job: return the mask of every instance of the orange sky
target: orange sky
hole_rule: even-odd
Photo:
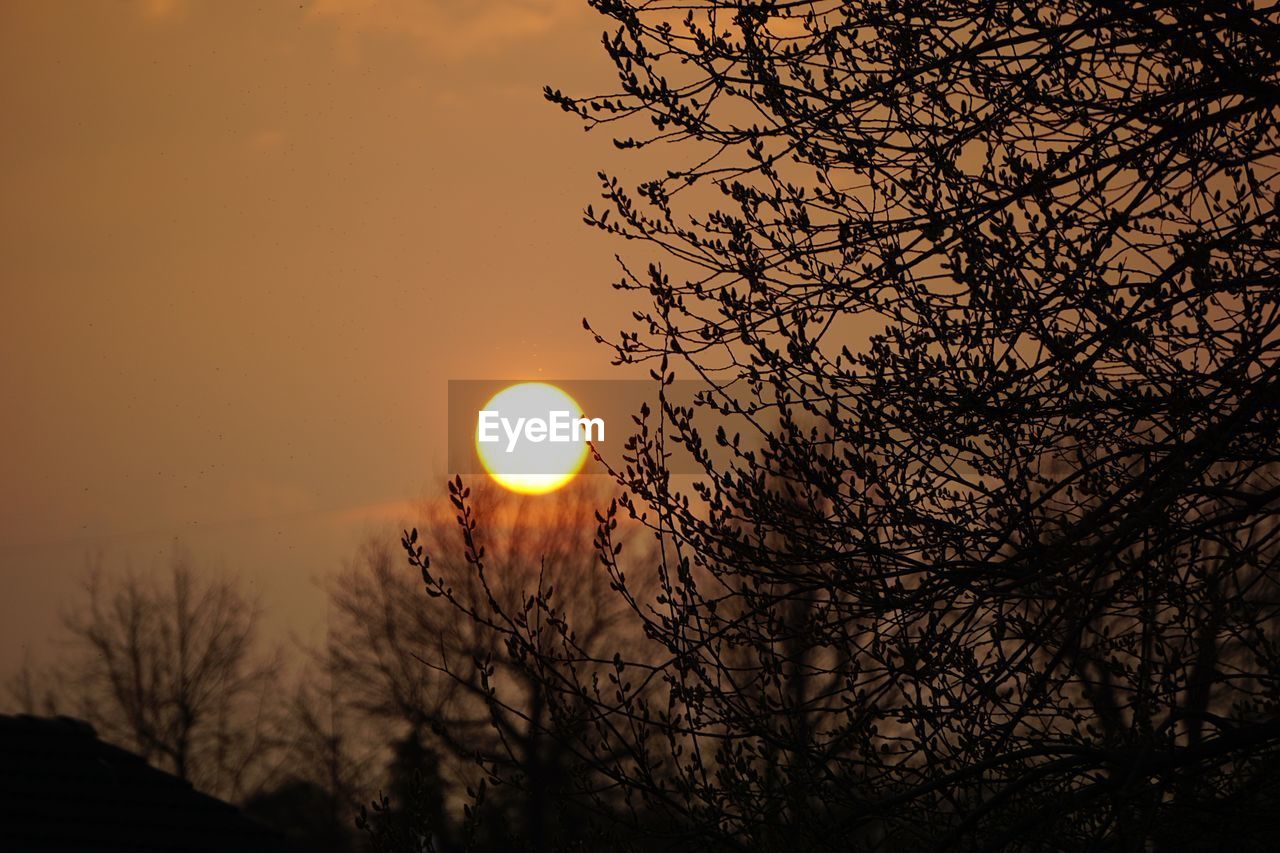
[[[540,99],[545,82],[572,91],[609,87],[607,60],[599,48],[600,19],[579,0],[308,0],[304,2],[132,0],[8,2],[0,6],[0,269],[4,295],[0,321],[0,447],[0,676],[30,649],[39,658],[92,553],[102,551],[109,566],[161,565],[175,535],[201,561],[237,571],[252,582],[279,632],[312,630],[324,608],[313,580],[342,565],[361,535],[397,513],[395,502],[420,496],[443,465],[446,380],[496,376],[599,377],[611,375],[606,353],[580,329],[584,313],[605,329],[617,328],[631,307],[609,288],[617,245],[580,224],[580,210],[597,197],[595,170],[617,166],[610,143]]]

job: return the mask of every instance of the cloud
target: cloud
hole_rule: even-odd
[[[452,59],[492,54],[513,43],[542,37],[569,23],[590,19],[595,14],[584,0],[314,0],[307,11],[312,18],[332,21],[344,34],[397,36],[410,39],[437,55]]]

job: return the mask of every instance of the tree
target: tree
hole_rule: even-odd
[[[337,683],[321,659],[320,666],[304,665],[298,675],[296,688],[288,701],[276,704],[268,734],[279,766],[245,803],[246,810],[283,831],[308,850],[344,851],[357,849],[355,820],[359,808],[374,784],[370,765],[378,754],[377,737],[352,719]]]
[[[464,843],[496,849],[548,849],[551,838],[574,838],[584,821],[571,805],[578,761],[567,745],[579,742],[584,723],[564,702],[548,702],[544,654],[529,656],[506,642],[515,625],[536,643],[556,643],[587,651],[626,643],[628,627],[617,624],[624,606],[613,600],[593,542],[593,513],[600,495],[590,486],[578,485],[540,498],[519,497],[490,484],[469,497],[468,513],[476,512],[487,521],[483,537],[455,523],[456,504],[424,501],[417,519],[436,556],[436,571],[444,583],[424,600],[419,574],[407,570],[386,538],[370,538],[350,568],[332,585],[330,639],[324,661],[348,710],[378,734],[371,740],[394,745],[389,801],[371,823],[383,844],[394,844],[396,815],[412,817],[419,831],[410,836],[433,835],[437,850]],[[473,817],[470,830],[445,819],[444,800],[456,809],[486,790],[483,821]],[[561,629],[571,617],[575,626],[572,638]]]
[[[177,550],[165,576],[109,575],[96,568],[89,577],[84,602],[65,617],[70,641],[70,656],[54,664],[46,691],[49,697],[38,710],[60,709],[77,715],[93,724],[103,738],[135,752],[154,765],[188,781],[201,790],[228,799],[242,796],[268,772],[267,706],[277,664],[257,647],[257,609],[232,580],[200,573],[186,555]]]
[[[243,806],[246,813],[272,826],[286,834],[299,848],[317,853],[347,853],[357,849],[353,836],[353,821],[347,816],[348,804],[339,801],[325,788],[300,776],[289,776],[284,780],[256,792],[246,799]]]
[[[618,500],[601,519],[597,546],[644,642],[587,653],[549,643],[513,614],[481,617],[539,677],[547,702],[588,722],[580,756],[635,804],[636,837],[659,826],[673,849],[1183,849],[1209,847],[1226,820],[1243,848],[1266,849],[1280,839],[1280,683],[1276,640],[1280,409],[1280,226],[1275,207],[1280,178],[1280,17],[1259,2],[1024,3],[958,0],[653,3],[591,0],[614,26],[603,43],[618,72],[618,91],[584,98],[548,89],[549,98],[593,127],[620,127],[622,150],[665,144],[667,169],[632,189],[601,173],[605,209],[587,208],[587,222],[657,253],[644,273],[625,265],[618,287],[641,293],[649,305],[613,343],[618,362],[650,364],[660,390],[678,374],[708,385],[692,408],[663,403],[643,420]],[[657,596],[638,595],[616,559],[614,532],[621,517],[649,526],[661,542]],[[689,452],[704,471],[689,492],[676,488],[666,453]],[[404,543],[433,595],[449,584],[412,533]],[[455,490],[466,535],[476,535],[462,486]]]

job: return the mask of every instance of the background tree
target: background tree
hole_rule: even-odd
[[[37,713],[67,712],[90,722],[104,739],[121,745],[206,792],[225,799],[238,799],[270,774],[269,703],[278,661],[260,649],[257,634],[258,609],[234,580],[196,569],[189,556],[177,549],[166,572],[155,574],[109,574],[96,566],[86,583],[84,600],[64,617],[69,639],[67,655],[52,664],[42,681],[44,700],[33,706],[28,697],[37,695],[30,670],[20,677],[13,692],[25,711]]]
[[[1215,845],[1225,820],[1243,849],[1275,845],[1280,715],[1276,631],[1280,311],[1276,203],[1280,97],[1280,16],[1262,2],[1026,3],[953,0],[656,3],[592,0],[613,26],[603,43],[618,72],[618,91],[584,99],[548,89],[548,97],[592,126],[617,125],[623,150],[665,143],[666,169],[633,189],[602,174],[605,209],[587,208],[587,221],[658,252],[644,273],[625,266],[619,285],[649,301],[614,343],[619,361],[649,363],[661,388],[676,375],[702,378],[710,388],[692,408],[663,403],[644,421],[620,481],[628,493],[603,516],[597,544],[645,642],[582,654],[505,615],[475,614],[538,674],[549,704],[588,722],[593,770],[638,803],[636,833],[660,831],[678,849],[1200,849]],[[614,556],[619,516],[650,526],[661,542],[656,596],[638,595]],[[678,489],[666,462],[675,447],[693,455],[705,471],[688,493]],[[411,534],[404,542],[433,594],[447,597],[449,584]],[[827,689],[779,698],[788,671],[828,680]],[[456,488],[465,536],[477,537],[462,486]],[[777,798],[776,775],[784,755],[787,797]]]
[[[299,775],[291,774],[271,785],[257,790],[244,801],[243,808],[247,814],[281,831],[300,849],[322,853],[345,853],[358,849],[353,821],[354,807],[349,803],[336,800],[331,793],[319,784]]]
[[[255,648],[258,611],[232,581],[198,573],[187,557],[177,554],[165,578],[124,577],[113,582],[99,573],[89,581],[87,609],[68,617],[67,626],[80,650],[78,698],[72,703],[78,715],[92,723],[105,738],[138,752],[148,761],[222,798],[239,798],[255,781],[251,774],[263,768],[267,750],[264,738],[268,697],[276,666]]]
[[[287,833],[301,848],[335,852],[358,849],[355,821],[359,806],[371,796],[377,784],[375,763],[385,745],[353,716],[338,689],[337,683],[322,661],[307,661],[300,669],[292,696],[274,707],[268,736],[274,751],[274,772],[243,804],[248,812]]]
[[[617,624],[624,607],[609,594],[609,581],[592,541],[599,491],[582,483],[539,498],[519,497],[488,484],[469,499],[468,509],[487,520],[483,541],[456,523],[457,505],[440,501],[423,502],[418,520],[425,540],[432,541],[437,570],[446,581],[431,598],[421,595],[422,576],[404,567],[403,558],[383,537],[373,537],[331,589],[331,628],[326,663],[348,708],[378,734],[374,741],[394,745],[384,820],[414,809],[419,826],[431,827],[438,850],[463,843],[461,821],[444,818],[475,799],[482,783],[488,787],[481,817],[472,820],[471,844],[496,849],[549,849],[551,839],[575,839],[585,822],[568,794],[583,781],[576,776],[580,760],[568,745],[581,743],[584,722],[562,702],[548,701],[544,654],[530,655],[507,641],[516,628],[537,643],[570,644],[580,652],[627,643],[626,627]],[[378,835],[382,843],[393,843],[398,834],[386,829]],[[575,628],[571,638],[561,629],[571,617]],[[480,550],[485,569],[476,571]]]

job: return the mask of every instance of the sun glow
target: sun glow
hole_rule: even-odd
[[[587,457],[589,432],[573,422],[583,417],[582,408],[568,393],[550,383],[526,382],[507,387],[492,397],[484,406],[477,421],[475,444],[478,457],[491,477],[506,489],[523,494],[544,494],[563,487],[580,471]],[[562,425],[568,440],[559,439],[552,433]]]

